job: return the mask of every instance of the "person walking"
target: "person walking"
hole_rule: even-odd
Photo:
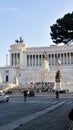
[[[56,97],[58,100],[59,97],[59,93],[57,89],[56,91]]]
[[[24,102],[26,102],[27,96],[27,90],[24,90]]]

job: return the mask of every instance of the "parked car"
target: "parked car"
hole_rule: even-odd
[[[34,97],[35,96],[35,92],[32,90],[28,90],[27,95],[29,97]]]
[[[59,93],[68,93],[70,91],[68,90],[60,90]]]
[[[6,94],[2,92],[0,92],[0,102],[5,102],[3,101],[8,102],[9,100],[9,95]]]

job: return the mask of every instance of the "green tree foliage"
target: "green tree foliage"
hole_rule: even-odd
[[[51,34],[51,39],[52,39],[54,43],[58,44],[62,43],[67,44],[69,44],[73,42],[73,12],[71,13],[69,13],[63,16],[65,17],[61,18],[60,17],[57,21],[56,19],[56,24],[52,24],[54,25],[50,26],[51,30],[50,36]]]

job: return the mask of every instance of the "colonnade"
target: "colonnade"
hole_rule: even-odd
[[[53,53],[48,54],[48,59],[47,57],[49,64],[49,65],[53,66],[51,65],[56,65],[57,63],[57,58],[56,58],[57,56],[60,60],[63,66],[64,65],[73,64],[73,52],[68,52],[64,53],[57,53],[51,54]],[[31,54],[27,55],[27,66],[41,66],[43,59],[43,54]]]
[[[11,65],[13,66],[21,64],[20,63],[20,53],[12,53],[11,56]]]
[[[57,63],[57,58],[56,58],[57,56],[60,60],[62,65],[67,65],[71,64],[69,65],[73,64],[73,52],[67,52],[69,53],[65,52],[67,53],[50,53],[48,54],[47,52],[48,57],[47,58],[50,66],[56,65]],[[27,54],[26,56],[26,60],[27,66],[41,66],[42,64],[43,59],[43,57],[44,59],[43,54]],[[10,62],[12,66],[19,65],[20,65],[20,64],[22,57],[21,58],[20,53],[12,53],[11,56],[11,62]],[[24,62],[23,64],[25,64]]]

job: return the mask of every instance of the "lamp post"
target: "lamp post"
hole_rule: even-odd
[[[43,85],[44,77],[44,73],[41,73],[41,77],[42,87],[43,89]]]
[[[8,54],[6,54],[6,66],[8,66]]]
[[[2,78],[0,74],[0,88],[2,91]]]

